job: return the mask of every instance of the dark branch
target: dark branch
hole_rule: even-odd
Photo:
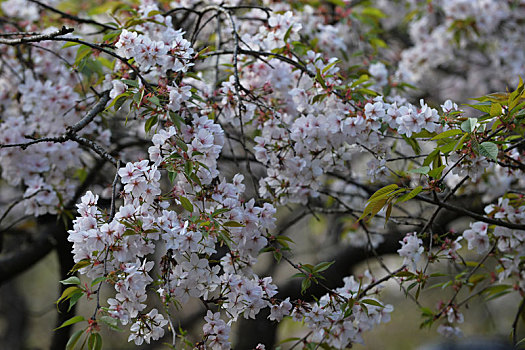
[[[37,0],[29,0],[29,1],[38,5],[50,11],[60,15],[61,17],[72,20],[76,22],[81,23],[90,24],[102,27],[102,28],[110,30],[114,30],[119,29],[102,23],[101,23],[91,19],[86,19],[66,13],[50,6],[41,2]]]
[[[34,42],[38,42],[47,40],[56,39],[60,36],[71,33],[75,30],[64,26],[59,30],[49,34],[42,34],[14,39],[0,39],[0,44],[11,45],[11,46]]]

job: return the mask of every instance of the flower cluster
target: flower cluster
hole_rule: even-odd
[[[343,349],[353,342],[363,343],[362,334],[379,324],[389,322],[390,318],[390,314],[393,310],[393,305],[383,305],[376,299],[372,298],[364,300],[363,303],[348,304],[348,300],[355,300],[361,290],[369,286],[362,280],[356,281],[353,276],[344,278],[344,286],[340,288],[335,289],[335,296],[325,295],[321,297],[318,304],[315,304],[311,307],[295,307],[292,317],[297,320],[303,320],[313,332],[313,340],[317,342],[326,342],[331,346],[339,349]]]
[[[417,237],[417,232],[409,233],[399,242],[403,246],[397,251],[400,256],[404,258],[404,264],[409,266],[409,263],[413,270],[416,270],[416,265],[419,261],[424,251],[423,245],[423,241]]]
[[[180,30],[173,30],[172,17],[158,14],[151,16],[148,14],[158,12],[159,8],[154,3],[142,5],[139,12],[144,23],[136,27],[136,31],[123,30],[116,45],[117,49],[117,53],[126,58],[134,58],[140,69],[145,72],[150,70],[159,73],[165,73],[169,70],[176,72],[185,72],[189,67],[193,65],[190,61],[193,57],[194,52],[189,41],[183,38],[184,31]]]

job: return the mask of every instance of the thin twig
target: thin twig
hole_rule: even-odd
[[[431,199],[427,197],[418,194],[415,198],[419,200],[439,206],[449,210],[457,212],[483,222],[513,229],[525,230],[525,224],[517,224],[489,218],[471,211],[442,201],[436,200]]]
[[[11,46],[23,44],[33,42],[38,42],[48,40],[57,39],[57,37],[71,33],[75,30],[74,29],[63,26],[61,29],[55,32],[47,34],[41,34],[25,37],[14,39],[0,39],[0,44],[11,45]]]
[[[516,346],[517,344],[517,328],[520,316],[522,313],[525,307],[525,299],[522,299],[517,313],[512,324],[512,337],[513,345]]]
[[[114,30],[119,29],[102,23],[101,23],[91,19],[86,19],[66,13],[48,5],[37,0],[27,0],[38,5],[50,11],[60,15],[61,17],[72,20],[79,23],[91,24],[102,27],[109,30]]]
[[[72,132],[75,133],[79,131],[89,124],[97,115],[103,111],[107,103],[109,102],[110,98],[109,94],[110,92],[108,89],[101,94],[101,98],[85,116],[78,122],[72,126],[68,127],[68,132]]]

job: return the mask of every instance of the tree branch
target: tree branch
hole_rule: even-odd
[[[55,32],[47,34],[42,34],[14,39],[0,39],[0,44],[11,45],[11,46],[23,44],[33,42],[38,42],[53,39],[55,39],[60,36],[71,33],[75,30],[74,29],[63,26],[61,29]]]
[[[37,0],[27,0],[38,5],[43,8],[52,12],[60,15],[61,17],[72,20],[76,22],[81,23],[90,24],[102,27],[109,30],[114,30],[119,29],[105,24],[101,23],[91,19],[86,19],[75,16],[64,12],[52,7]]]

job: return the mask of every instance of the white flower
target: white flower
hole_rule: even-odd
[[[416,263],[419,261],[424,250],[423,245],[422,247],[423,241],[417,237],[416,232],[412,233],[408,233],[403,240],[399,242],[403,246],[397,251],[400,256],[404,257],[404,264],[412,263],[411,264],[414,270],[416,269]]]

